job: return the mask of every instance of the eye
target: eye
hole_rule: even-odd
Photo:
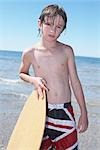
[[[61,28],[59,25],[58,28]]]
[[[57,26],[58,29],[61,29],[61,26]]]
[[[51,24],[47,22],[47,24],[45,21],[45,25],[50,26]]]

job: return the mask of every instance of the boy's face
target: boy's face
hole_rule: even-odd
[[[65,24],[63,19],[62,16],[58,15],[52,18],[50,17],[45,17],[44,21],[42,24],[40,20],[39,25],[39,27],[42,33],[42,37],[49,41],[53,41],[57,39],[59,37],[63,30],[64,26],[64,24]]]

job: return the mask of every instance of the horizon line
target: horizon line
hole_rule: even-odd
[[[80,55],[75,55],[75,57],[83,57],[92,58],[96,58],[100,59],[99,55],[98,57],[96,56],[92,56]],[[0,51],[5,51],[12,52],[16,52],[23,53],[23,51],[19,50],[14,50],[4,49],[0,49]]]

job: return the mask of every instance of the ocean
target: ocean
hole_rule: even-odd
[[[22,52],[0,50],[0,124],[1,122],[0,129],[0,150],[2,149],[3,150],[5,145],[6,145],[12,130],[12,127],[14,126],[16,119],[14,118],[17,118],[27,98],[30,94],[34,88],[33,86],[29,84],[22,81],[19,77],[19,69],[21,61]],[[85,97],[87,103],[92,105],[96,104],[100,104],[100,58],[82,57],[77,56],[75,57],[76,61],[77,70],[82,86],[84,91]],[[32,67],[30,70],[30,73],[34,75],[34,70],[32,73]],[[12,124],[11,122],[12,119]]]
[[[12,95],[16,97],[17,96],[21,98],[21,97],[26,96],[31,92],[34,87],[22,81],[19,77],[19,69],[21,61],[22,52],[8,51],[0,51],[0,97],[5,97],[6,99],[6,100],[11,98]],[[86,99],[91,102],[94,101],[99,101],[100,99],[100,58],[82,57],[77,57],[76,55],[76,60],[77,70],[81,83],[83,87]],[[32,73],[32,68],[31,71]],[[33,74],[34,76],[34,71]]]

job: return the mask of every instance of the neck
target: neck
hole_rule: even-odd
[[[53,49],[57,47],[57,45],[58,41],[55,41],[49,42],[43,39],[41,39],[40,43],[41,47],[42,47],[49,50],[49,49]]]

